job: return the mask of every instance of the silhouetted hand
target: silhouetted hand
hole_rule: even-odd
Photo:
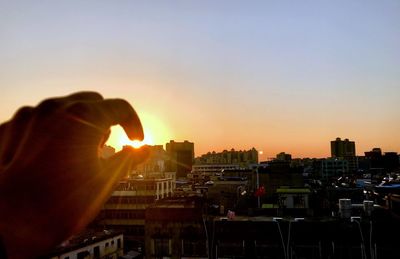
[[[141,123],[134,109],[123,99],[104,99],[100,94],[93,92],[81,92],[64,97],[47,99],[35,107],[22,107],[10,121],[0,125],[0,236],[10,258],[32,258],[44,254],[67,238],[81,230],[95,217],[119,180],[126,175],[129,167],[140,163],[147,157],[148,151],[144,149],[125,149],[106,160],[99,157],[99,151],[108,137],[111,125],[121,124],[130,139],[142,140],[144,136]]]

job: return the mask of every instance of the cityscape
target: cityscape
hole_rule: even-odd
[[[244,0],[158,1],[132,1],[76,0],[40,1],[0,1],[0,259],[64,259],[373,259],[399,259],[400,206],[400,1],[387,0],[305,1]]]
[[[255,149],[213,151],[195,157],[195,143],[185,140],[181,142],[172,140],[164,145],[147,146],[151,153],[146,161],[128,172],[126,177],[122,179],[96,218],[85,231],[62,244],[46,257],[63,259],[74,258],[359,258],[397,258],[398,252],[396,244],[400,223],[400,172],[399,153],[391,151],[383,151],[378,147],[364,152],[364,156],[356,156],[356,142],[339,137],[326,143],[332,155],[326,158],[295,158],[284,152],[278,153],[275,158],[265,161],[259,160],[259,151]],[[115,148],[105,145],[102,155],[107,158],[115,153]]]

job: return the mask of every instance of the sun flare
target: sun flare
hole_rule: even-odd
[[[127,136],[122,127],[118,126],[113,126],[111,129],[111,134],[109,138],[105,144],[114,147],[117,151],[121,150],[124,146],[131,146],[135,148],[139,148],[144,145],[154,145],[154,142],[150,132],[145,129],[144,130],[144,137],[143,141],[135,140],[130,140]]]
[[[162,118],[153,115],[148,113],[141,112],[141,117],[140,119],[142,123],[144,132],[144,140],[142,141],[133,140],[133,141],[129,139],[121,126],[117,125],[111,127],[111,133],[105,145],[112,146],[116,152],[120,151],[124,146],[128,145],[133,147],[138,148],[144,145],[162,145],[167,142],[171,139],[170,135],[170,131],[168,127],[168,123],[162,120]]]
[[[125,136],[121,136],[120,142],[122,145],[123,146],[131,146],[135,148],[139,148],[144,145],[154,145],[154,144],[151,137],[147,134],[145,132],[145,137],[143,141],[133,140],[133,141],[127,138],[125,134]]]

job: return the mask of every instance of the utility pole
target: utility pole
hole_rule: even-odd
[[[256,168],[256,182],[257,180],[256,185],[258,191],[259,189],[259,176],[258,165]],[[262,207],[260,205],[260,197],[258,194],[257,200],[258,204],[258,208]]]

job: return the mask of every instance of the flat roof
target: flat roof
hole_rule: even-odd
[[[310,189],[306,188],[279,188],[275,191],[278,193],[311,193]]]

